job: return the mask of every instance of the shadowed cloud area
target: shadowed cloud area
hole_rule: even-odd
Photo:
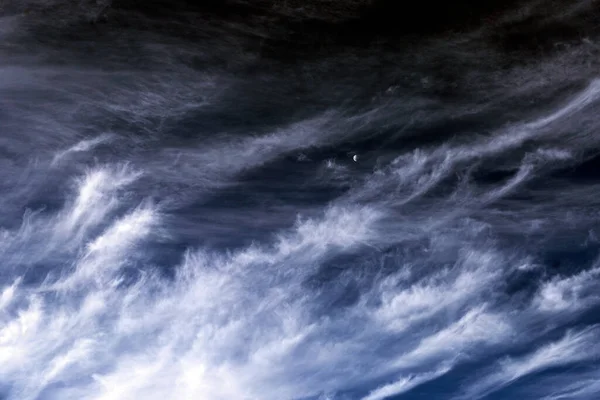
[[[197,400],[594,399],[600,397],[600,231],[600,117],[600,27],[597,1],[525,1],[434,4],[428,1],[402,5],[389,1],[231,1],[217,2],[7,0],[0,11],[0,400]]]

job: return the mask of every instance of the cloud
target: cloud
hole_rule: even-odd
[[[507,358],[501,361],[481,378],[469,385],[460,399],[478,399],[509,385],[515,381],[532,374],[551,368],[597,359],[600,355],[600,349],[596,344],[599,331],[597,325],[577,331],[570,331],[562,338],[556,341],[544,344],[535,351],[520,357]]]
[[[409,391],[422,384],[437,378],[449,371],[449,368],[444,368],[434,372],[412,375],[382,386],[375,389],[361,400],[382,400],[392,396],[396,396]]]

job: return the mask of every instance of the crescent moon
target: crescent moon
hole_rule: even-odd
[[[353,157],[353,161],[357,162],[358,160],[358,155],[355,154]]]

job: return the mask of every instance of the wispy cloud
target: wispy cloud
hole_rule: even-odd
[[[512,358],[507,358],[499,362],[496,367],[481,378],[470,384],[461,398],[468,399],[478,399],[509,385],[513,382],[522,378],[550,368],[568,365],[579,362],[597,359],[600,355],[600,347],[596,346],[599,330],[596,325],[579,331],[569,331],[562,339],[543,345],[535,351],[524,356]]]

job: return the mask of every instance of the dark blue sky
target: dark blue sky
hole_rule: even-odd
[[[0,400],[197,400],[571,399],[592,400],[599,396],[600,183],[598,173],[600,141],[599,19],[595,2],[521,1],[476,3],[279,1],[97,1],[30,0],[5,2],[0,14]]]

